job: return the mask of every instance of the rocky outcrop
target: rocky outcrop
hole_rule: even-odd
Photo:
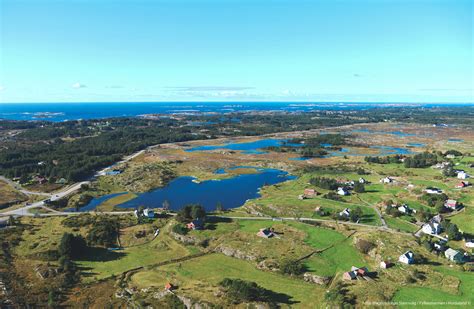
[[[232,248],[223,246],[224,245],[219,245],[221,246],[216,247],[215,252],[221,253],[227,256],[237,258],[239,259],[253,261],[257,259],[257,257],[253,255],[249,254],[248,254],[237,249]]]
[[[183,243],[183,244],[190,245],[198,245],[202,242],[200,240],[196,238],[191,236],[178,234],[174,232],[170,232],[170,234],[174,239]]]
[[[271,271],[275,272],[279,270],[278,264],[276,261],[267,259],[262,261],[257,264],[257,268],[261,270],[267,271]]]
[[[310,273],[304,273],[303,277],[304,279],[304,281],[312,283],[322,285],[326,285],[328,282],[329,284],[330,278],[328,277],[318,276]]]

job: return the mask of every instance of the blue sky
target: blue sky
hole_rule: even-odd
[[[369,101],[392,102],[473,102],[473,0],[390,0],[236,1],[229,0],[209,1],[81,0],[48,1],[0,0],[0,102],[179,101]]]

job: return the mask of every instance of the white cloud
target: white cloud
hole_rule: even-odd
[[[86,88],[86,85],[82,84],[78,82],[77,82],[73,84],[72,87],[73,88],[75,89]]]

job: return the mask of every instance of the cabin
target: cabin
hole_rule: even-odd
[[[353,280],[357,278],[357,274],[355,272],[351,271],[349,272],[347,272],[343,273],[343,280]]]
[[[443,221],[443,217],[439,214],[438,214],[434,216],[433,216],[430,221],[431,222],[441,223]]]
[[[393,266],[393,263],[392,263],[388,261],[383,261],[381,262],[380,263],[380,268],[385,269],[389,268]]]
[[[456,185],[456,188],[464,188],[469,186],[469,183],[464,181],[462,181]]]
[[[402,205],[397,208],[400,213],[406,214],[408,215],[412,213],[415,213],[416,211],[408,207],[408,205],[404,204]]]
[[[0,228],[2,228],[7,227],[9,222],[9,218],[7,217],[3,218],[0,218]]]
[[[339,215],[340,217],[349,218],[351,213],[351,210],[349,208],[345,208],[344,210],[339,213]]]
[[[113,170],[105,172],[105,175],[109,176],[113,176],[121,174],[123,172],[120,170]]]
[[[435,222],[431,222],[424,224],[422,228],[423,233],[431,235],[438,235],[441,231],[441,226],[439,223]]]
[[[165,284],[165,290],[170,291],[174,289],[175,288],[172,284],[168,282],[168,283]]]
[[[433,247],[436,251],[441,252],[442,252],[446,250],[445,242],[440,241],[438,242],[433,243]]]
[[[431,187],[429,187],[424,190],[427,194],[441,194],[442,192],[443,191],[437,188]]]
[[[465,171],[459,171],[457,174],[457,178],[460,179],[466,179],[470,177]]]
[[[465,239],[464,242],[464,246],[467,248],[474,248],[474,240]]]
[[[459,263],[463,262],[464,258],[463,254],[460,252],[451,248],[450,248],[445,251],[445,257],[449,260]]]
[[[64,178],[61,178],[59,179],[54,183],[59,184],[66,184],[67,182],[68,181]]]
[[[380,182],[383,183],[393,183],[394,181],[394,179],[388,176],[386,177],[381,179]]]
[[[399,262],[409,265],[407,264],[414,264],[414,255],[412,251],[407,251],[399,257]]]
[[[264,238],[270,238],[274,236],[275,236],[273,229],[269,228],[261,228],[257,234],[257,236]]]
[[[359,183],[365,184],[366,182],[367,184],[367,180],[365,180],[365,179],[361,177],[360,179],[359,177]]]
[[[310,197],[317,196],[319,194],[316,190],[312,189],[305,189],[303,194],[305,198],[306,197]]]
[[[153,210],[148,208],[147,208],[143,210],[143,215],[146,217],[150,218],[154,218],[155,216],[155,214]]]
[[[340,195],[344,196],[349,195],[349,193],[345,188],[341,187],[340,186],[337,190],[337,194]]]
[[[456,200],[450,199],[449,199],[445,201],[444,206],[446,208],[452,210],[456,210],[458,208],[458,204]]]
[[[200,230],[204,229],[204,224],[203,220],[199,219],[196,219],[186,225],[187,228],[191,230]]]
[[[369,272],[367,268],[365,267],[357,268],[359,267],[352,266],[351,269],[351,271],[343,273],[343,280],[353,280],[358,278],[356,277],[363,277],[367,276]]]
[[[47,182],[48,181],[46,177],[39,175],[37,175],[33,177],[33,181],[38,183],[39,184],[43,184]]]

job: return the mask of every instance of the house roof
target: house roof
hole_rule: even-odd
[[[408,251],[406,252],[401,256],[404,256],[408,258],[409,259],[413,259],[414,255],[412,251]]]
[[[445,251],[445,255],[448,256],[453,257],[457,255],[458,254],[460,254],[460,252],[451,248],[449,248]]]

